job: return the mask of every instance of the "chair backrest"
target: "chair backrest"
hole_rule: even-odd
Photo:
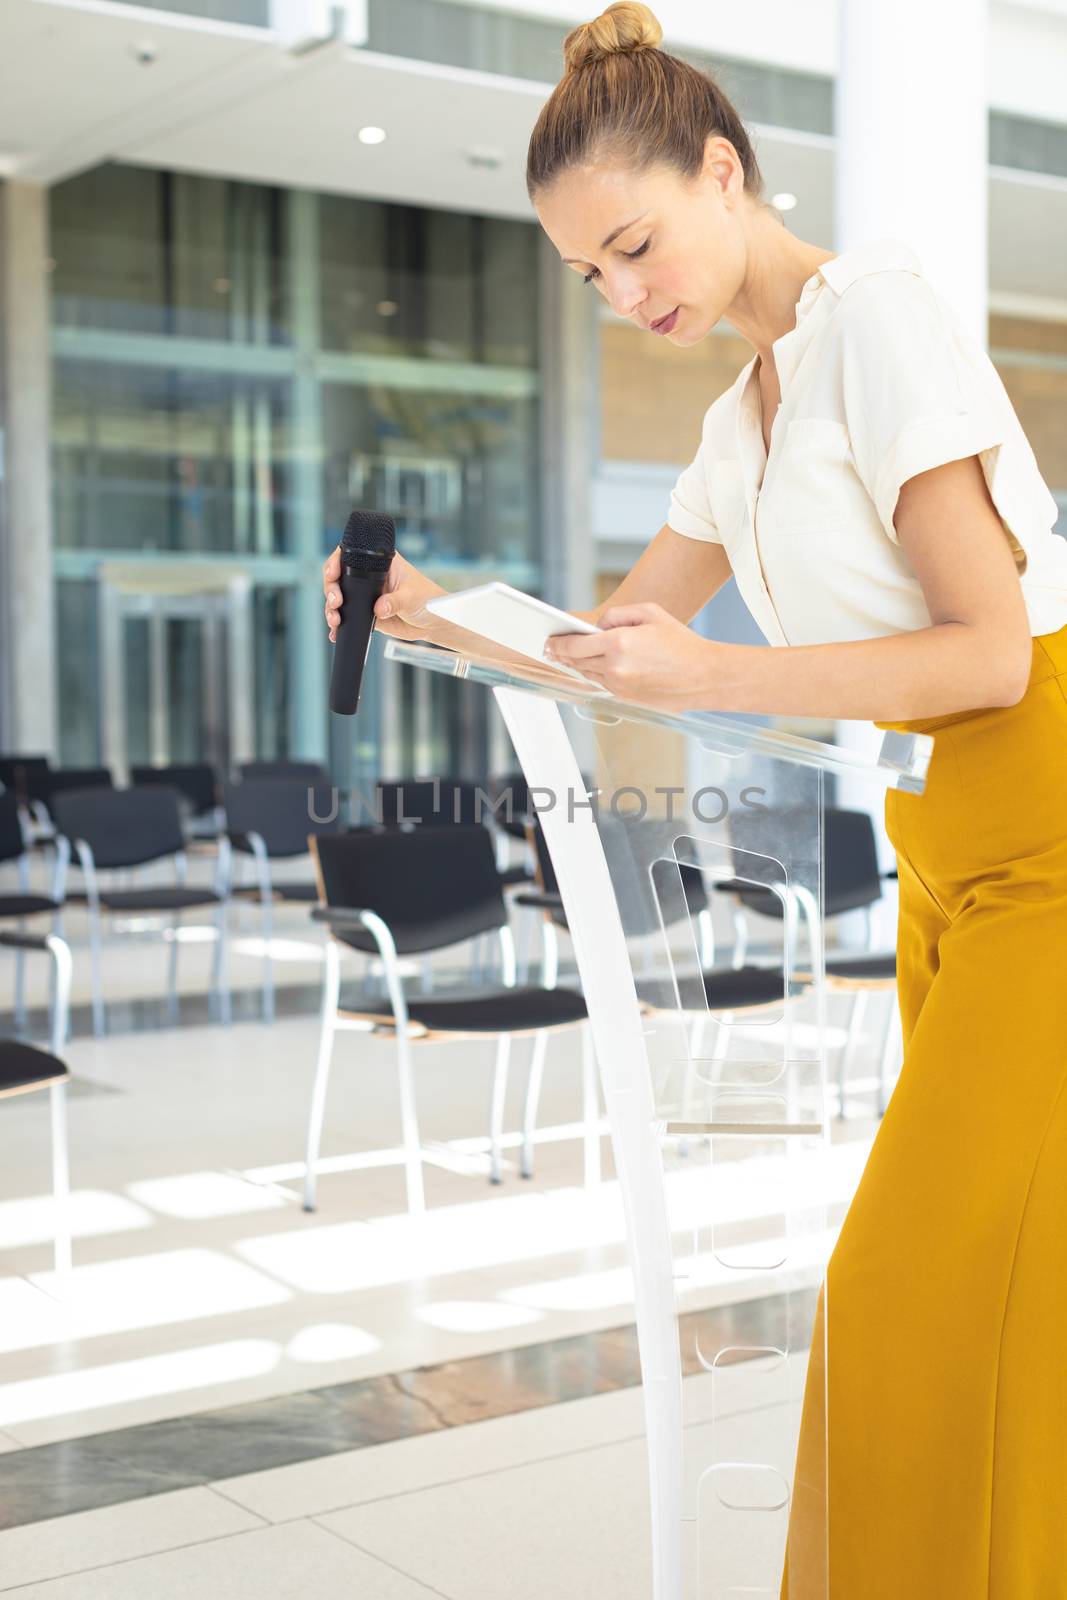
[[[213,767],[206,763],[191,764],[173,764],[166,766],[133,766],[130,771],[130,780],[133,787],[167,787],[175,789],[190,805],[197,816],[211,811],[217,803],[217,778]]]
[[[95,790],[113,787],[112,773],[107,767],[87,768],[36,769],[26,772],[26,791],[29,799],[40,801],[54,818],[54,797],[69,790]]]
[[[26,849],[21,820],[17,793],[5,791],[0,796],[0,863],[16,859],[22,855]]]
[[[320,762],[285,760],[259,760],[241,764],[238,769],[241,781],[268,781],[302,782],[306,787],[331,786],[332,780],[328,769]]]
[[[244,841],[249,833],[257,833],[262,837],[268,856],[275,860],[307,854],[309,835],[338,832],[342,825],[336,793],[331,785],[276,779],[260,779],[222,785],[227,828],[237,848],[245,848]]]
[[[73,844],[80,840],[88,844],[98,868],[134,867],[175,855],[185,849],[176,790],[162,787],[119,790],[100,788],[61,792],[54,796],[52,809],[56,830]]]
[[[29,774],[45,772],[49,769],[49,757],[42,755],[25,755],[11,754],[0,757],[0,782],[6,790],[13,792],[24,802],[27,798],[27,779]]]
[[[381,822],[387,826],[398,826],[407,821],[422,826],[468,826],[488,823],[491,815],[489,790],[486,786],[453,777],[441,777],[429,779],[411,779],[376,783],[375,801]]]
[[[626,936],[644,934],[699,914],[709,906],[708,894],[700,868],[690,864],[676,863],[672,842],[681,830],[675,823],[655,818],[627,821],[604,816],[599,825],[608,857],[613,884]],[[539,878],[546,893],[559,893],[558,883],[540,819],[534,817],[532,831]],[[674,892],[681,888],[681,898]]]
[[[874,905],[883,894],[874,824],[868,812],[827,806],[823,814],[823,917],[830,917]],[[776,833],[780,839],[783,827],[783,812],[771,810],[764,814],[755,812],[731,821],[732,843],[772,858],[776,852],[772,842]],[[782,918],[783,904],[779,893],[747,884],[736,890],[743,905],[764,915]],[[777,880],[777,872],[769,867],[768,877]]]
[[[373,911],[388,925],[399,954],[420,953],[442,948],[507,925],[507,911],[498,876],[491,836],[483,825],[453,827],[321,835],[313,841],[321,897],[327,906]],[[345,928],[345,938],[360,949],[375,950],[373,936]]]
[[[495,804],[494,818],[498,826],[511,837],[524,838],[532,816],[528,784],[524,773],[520,770],[491,776],[489,780],[489,788]]]

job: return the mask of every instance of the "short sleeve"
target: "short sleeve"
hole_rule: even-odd
[[[690,538],[711,542],[722,543],[712,512],[709,499],[702,446],[693,461],[679,476],[671,493],[667,524],[675,531]]]
[[[987,479],[992,477],[997,452],[1008,434],[998,375],[976,341],[969,341],[961,326],[950,320],[929,284],[912,273],[893,271],[862,278],[846,292],[836,317],[846,418],[855,464],[889,539],[898,542],[893,520],[901,487],[911,476],[972,455],[980,456]]]

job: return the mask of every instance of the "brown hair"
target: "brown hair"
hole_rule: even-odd
[[[693,179],[702,168],[707,137],[720,134],[734,146],[743,167],[745,189],[758,199],[762,194],[763,180],[749,137],[735,108],[710,75],[658,48],[663,36],[659,22],[646,5],[627,1],[610,5],[598,18],[574,29],[564,41],[565,74],[542,109],[529,143],[526,179],[530,200],[564,171],[611,155],[638,172],[662,163]]]

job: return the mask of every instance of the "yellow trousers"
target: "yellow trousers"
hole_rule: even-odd
[[[898,992],[905,1046],[903,1068],[828,1264],[814,1324],[781,1595],[789,1600],[1067,1600],[1067,627],[1034,640],[1030,687],[1018,705],[885,726],[934,733],[935,747],[924,795],[887,794],[886,823],[899,863]]]

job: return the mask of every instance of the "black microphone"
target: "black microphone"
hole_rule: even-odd
[[[356,509],[349,518],[341,541],[341,618],[337,628],[330,688],[330,710],[336,714],[351,715],[357,711],[362,676],[373,630],[375,601],[384,591],[389,570],[395,551],[395,522],[389,515]]]

